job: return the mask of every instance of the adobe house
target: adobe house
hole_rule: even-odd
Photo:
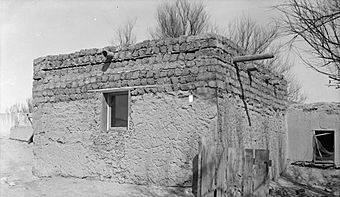
[[[337,167],[340,167],[340,103],[311,103],[313,104],[294,105],[289,108],[287,117],[288,129],[288,158],[290,162],[302,161],[306,162],[310,162],[318,164],[333,164]]]
[[[253,63],[235,63],[232,58],[246,54],[229,40],[219,35],[205,35],[176,38],[172,39],[144,41],[135,45],[84,50],[70,54],[41,57],[34,60],[34,79],[33,86],[34,112],[33,116],[34,130],[34,173],[39,176],[67,176],[108,180],[124,183],[151,184],[170,186],[190,184],[192,173],[192,160],[198,151],[198,142],[202,136],[220,146],[269,149],[272,162],[271,171],[272,178],[277,177],[285,165],[287,139],[285,121],[287,90],[287,84],[283,77],[270,71],[264,66],[257,66]]]

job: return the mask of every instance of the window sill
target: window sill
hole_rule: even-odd
[[[128,129],[128,127],[110,127],[110,128],[106,130],[108,131],[127,131]]]

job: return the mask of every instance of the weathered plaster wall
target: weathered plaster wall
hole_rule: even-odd
[[[221,147],[239,147],[243,148],[266,149],[270,150],[270,160],[272,160],[272,165],[270,169],[270,174],[271,178],[276,179],[279,175],[286,167],[287,139],[285,123],[285,114],[279,111],[272,111],[270,115],[263,115],[265,112],[260,113],[252,110],[248,102],[247,104],[248,110],[248,115],[245,109],[244,103],[240,98],[236,98],[229,94],[223,94],[223,97],[219,98],[219,107],[220,111],[219,122],[220,127],[219,128],[220,141]]]
[[[340,103],[312,103],[314,104],[297,105],[291,106],[288,111],[287,119],[288,127],[289,150],[288,159],[292,161],[313,161],[313,135],[315,130],[327,130],[327,129],[335,131],[335,142],[340,142]],[[340,165],[340,154],[335,154],[336,165]],[[340,143],[336,143],[335,149],[336,153],[340,153]]]
[[[174,185],[178,184],[183,185],[190,180],[192,170],[191,169],[192,158],[197,154],[199,138],[204,136],[209,139],[214,139],[215,137],[217,114],[217,108],[213,99],[205,100],[198,98],[192,103],[188,102],[187,92],[179,92],[183,98],[179,98],[177,92],[171,95],[167,94],[146,94],[132,99],[132,107],[131,120],[133,123],[131,136],[126,145],[126,154],[122,163],[128,170],[126,176],[139,183],[148,184],[148,183],[168,185]]]
[[[171,94],[161,93],[140,95],[132,98],[131,103],[130,125],[128,130],[101,131],[100,126],[100,117],[101,111],[100,94],[94,95],[93,99],[45,104],[39,109],[35,117],[40,121],[39,127],[36,127],[35,144],[35,173],[40,176],[49,176],[56,175],[82,177],[100,177],[125,182],[144,184],[157,184],[168,185],[185,184],[190,181],[191,171],[191,161],[198,148],[198,141],[202,135],[213,140],[217,124],[217,108],[213,101],[196,98],[194,103],[188,103],[188,92],[178,92]]]
[[[269,148],[274,163],[273,174],[280,172],[280,162],[285,152],[282,148],[285,142],[283,118],[286,107],[286,83],[281,76],[271,72],[263,66],[258,67],[258,71],[249,73],[246,69],[246,64],[232,65],[232,56],[243,54],[242,50],[225,38],[214,35],[203,35],[173,39],[146,41],[134,45],[117,48],[109,47],[104,49],[114,52],[114,57],[105,59],[102,54],[102,49],[83,50],[72,54],[38,58],[34,62],[34,82],[33,86],[35,142],[35,162],[34,173],[40,176],[56,176],[54,175],[110,179],[121,182],[144,184],[179,185],[190,184],[191,174],[191,161],[197,152],[198,140],[203,136],[218,143],[224,135],[224,142],[229,145],[250,147]],[[131,96],[128,129],[107,131],[103,126],[102,114],[103,106],[102,92],[111,88],[129,88]],[[195,95],[194,102],[188,103],[188,94]],[[252,126],[249,125],[245,111],[249,112]],[[284,151],[277,157],[279,151]]]
[[[105,170],[104,163],[96,158],[94,154],[89,151],[92,145],[93,133],[100,131],[100,116],[101,112],[99,106],[101,105],[100,100],[97,95],[92,93],[91,98],[68,102],[46,103],[40,105],[38,109],[34,111],[34,133],[34,153],[35,159],[33,171],[40,176],[51,176],[58,175],[80,177],[94,176],[96,172],[102,171],[105,176]]]

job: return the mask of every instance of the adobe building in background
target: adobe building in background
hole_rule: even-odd
[[[202,136],[217,144],[220,151],[224,147],[236,147],[269,149],[272,162],[271,171],[272,178],[276,178],[285,166],[287,143],[285,116],[287,105],[287,84],[283,77],[262,66],[255,68],[253,62],[233,64],[232,58],[238,55],[245,55],[240,48],[224,37],[209,34],[205,35],[146,41],[132,45],[118,48],[112,47],[84,50],[70,54],[42,57],[34,60],[34,81],[33,85],[34,113],[34,173],[39,176],[66,176],[101,179],[125,183],[146,184],[154,184],[168,186],[189,185],[192,177],[192,160],[198,152],[198,143]]]
[[[340,167],[340,103],[314,103],[310,104],[306,104],[294,105],[289,108],[287,117],[288,129],[288,148],[288,158],[290,162],[301,161],[312,162],[318,164],[333,164],[337,167]]]

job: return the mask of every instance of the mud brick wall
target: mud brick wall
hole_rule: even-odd
[[[272,168],[274,178],[283,168],[286,139],[284,119],[286,107],[286,83],[281,76],[271,72],[264,66],[258,66],[258,71],[248,72],[244,63],[232,64],[232,57],[244,54],[240,48],[224,37],[210,34],[172,39],[144,41],[135,45],[84,50],[70,54],[42,57],[34,60],[34,81],[33,86],[35,143],[34,152],[35,156],[34,173],[39,176],[59,176],[88,177],[128,183],[169,185],[191,185],[191,162],[198,149],[198,141],[203,136],[223,146],[269,148],[274,164]],[[107,130],[103,124],[103,92],[120,88],[130,90],[130,102],[129,125],[127,129]],[[103,50],[114,52],[112,57],[105,58],[102,54]],[[194,102],[188,102],[188,95],[194,95]]]

